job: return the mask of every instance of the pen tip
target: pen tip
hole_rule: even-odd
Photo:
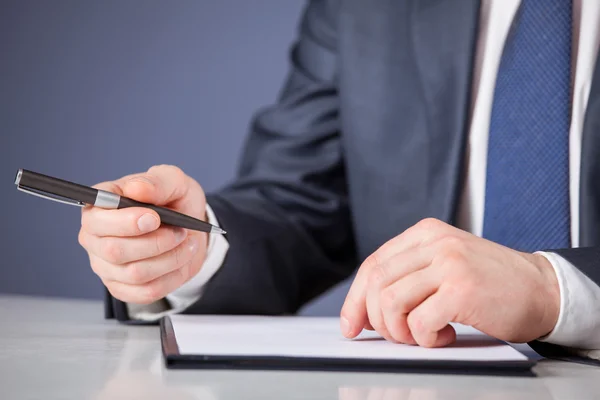
[[[214,226],[211,229],[211,233],[226,234],[226,231],[218,227]]]

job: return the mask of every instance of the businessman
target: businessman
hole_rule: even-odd
[[[358,270],[341,312],[341,333],[352,339],[364,329],[373,329],[390,341],[431,347],[448,345],[456,339],[450,322],[465,323],[503,340],[528,343],[542,355],[600,360],[600,64],[596,63],[600,32],[600,2],[589,0],[404,0],[392,1],[316,0],[308,2],[290,55],[291,69],[277,102],[255,114],[236,179],[221,190],[206,195],[196,181],[174,166],[159,166],[97,187],[168,207],[211,222],[228,231],[226,237],[160,226],[159,217],[149,209],[104,210],[84,208],[79,241],[89,254],[91,266],[107,288],[106,316],[123,321],[154,321],[168,313],[195,313],[288,314]]]

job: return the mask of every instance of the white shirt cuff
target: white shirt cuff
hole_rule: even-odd
[[[559,315],[557,323],[553,330],[539,341],[551,343],[567,347],[576,354],[585,357],[600,359],[600,287],[568,261],[556,253],[544,252],[537,252],[547,258],[553,267],[559,283],[561,303]]]
[[[211,234],[209,236],[209,242],[207,252],[207,256],[202,267],[198,273],[182,286],[166,296],[167,302],[171,308],[161,307],[154,303],[147,305],[127,304],[130,319],[153,321],[159,319],[168,314],[175,314],[183,311],[201,298],[205,284],[211,279],[221,266],[229,249],[229,243],[222,234]],[[211,207],[207,203],[206,210],[209,224],[219,227],[218,221]]]

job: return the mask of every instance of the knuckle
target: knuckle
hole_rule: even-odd
[[[186,176],[182,169],[174,165],[168,164],[160,164],[153,167],[149,169],[148,173],[152,174],[153,173],[159,171],[164,174],[169,176],[173,179],[182,179]]]
[[[81,217],[81,228],[86,231],[91,231],[91,224],[92,226],[91,219],[90,210],[83,209]]]
[[[459,300],[461,300],[463,297],[464,290],[459,287],[456,284],[452,283],[445,283],[444,285],[440,287],[440,292],[442,293],[448,298]]]
[[[410,332],[408,328],[403,326],[398,326],[401,324],[397,324],[394,326],[389,328],[391,336],[397,341],[401,343],[412,343]]]
[[[181,253],[183,252],[184,245],[181,245],[177,247],[172,251],[172,257],[173,261],[175,264],[175,266],[180,266],[183,258],[185,256]]]
[[[178,270],[178,281],[180,285],[183,285],[191,276],[191,263],[189,262],[185,264]]]
[[[436,230],[443,226],[443,222],[435,218],[429,217],[424,219],[423,219],[416,224],[416,227],[421,230],[427,231]]]
[[[375,263],[374,257],[373,254],[371,254],[364,260],[361,266],[361,270],[362,269],[368,270],[374,267]]]
[[[194,262],[193,256],[189,263],[189,267],[188,269],[189,273],[189,277],[188,279],[194,276],[199,273],[199,272],[202,267],[202,263],[200,262]]]
[[[173,254],[175,265],[176,267],[180,267],[191,262],[193,258],[194,254],[190,249],[190,244],[189,240],[188,240],[176,247],[173,251],[174,255]]]
[[[124,296],[116,289],[115,285],[114,285],[107,281],[108,282],[103,282],[105,286],[111,295],[113,297],[119,300],[123,301],[127,301],[129,299],[124,298]]]
[[[147,173],[150,174],[152,174],[158,171],[162,171],[171,166],[167,164],[156,164],[158,165],[154,165],[148,169]]]
[[[153,299],[148,296],[145,289],[144,290],[138,289],[134,289],[134,293],[128,296],[128,298],[130,298],[129,302],[136,304],[143,305],[148,305],[154,303],[156,300]]]
[[[396,308],[399,313],[403,314],[407,314],[412,311],[412,309],[408,307],[408,303],[405,301],[397,301],[396,304]]]
[[[445,251],[442,257],[442,262],[446,268],[450,268],[453,272],[458,273],[463,273],[468,272],[468,264],[466,256],[460,251],[455,249],[450,249],[452,250]]]
[[[156,235],[153,239],[152,245],[154,249],[153,250],[156,255],[164,254],[170,251],[174,252],[180,248],[182,243],[186,243],[185,240],[181,243],[179,243],[175,234],[173,230],[167,229],[161,229],[156,231]]]
[[[460,310],[465,310],[469,308],[475,299],[475,286],[465,281],[460,281],[458,282],[450,282],[441,287],[440,290],[446,298],[451,299],[456,306]]]
[[[440,246],[442,251],[446,253],[460,253],[460,254],[464,253],[465,248],[465,244],[463,239],[453,236],[446,236],[440,239]]]
[[[420,331],[421,323],[420,317],[417,313],[413,311],[407,315],[407,324],[410,330],[413,331]]]
[[[369,314],[368,319],[369,322],[373,329],[381,335],[384,336],[387,331],[385,328],[384,323],[379,316],[377,316],[373,314]]]
[[[394,305],[396,311],[401,314],[407,314],[413,310],[413,309],[409,307],[409,302],[406,297],[405,295],[400,295],[396,294],[395,296]]]
[[[385,281],[387,272],[385,267],[381,265],[377,265],[371,272],[369,276],[369,284],[372,285],[379,286],[381,283]]]
[[[94,274],[101,278],[102,278],[104,274],[102,270],[99,266],[97,262],[91,261],[90,264],[90,266]]]
[[[478,285],[475,279],[471,277],[471,278],[464,279],[462,282],[461,289],[461,293],[463,300],[469,299],[473,299],[475,295],[478,288]],[[460,296],[459,299],[461,298]]]
[[[147,277],[146,269],[139,264],[135,263],[128,266],[126,270],[126,274],[128,283],[135,284],[139,284],[146,283]]]
[[[159,255],[163,253],[165,248],[167,247],[165,235],[160,235],[160,234],[155,236],[153,241],[154,243],[154,250],[156,255]]]
[[[116,240],[112,239],[104,238],[102,246],[102,255],[105,260],[113,264],[120,264],[124,259],[124,248]]]
[[[137,302],[136,297],[127,291],[123,290],[117,285],[110,281],[103,281],[103,283],[111,295],[113,297],[121,301],[126,302]]]
[[[174,166],[171,166],[170,171],[173,175],[178,181],[182,181],[185,180],[186,176],[186,175],[182,169],[178,167]]]
[[[380,302],[382,308],[387,309],[395,309],[397,296],[394,290],[390,288],[387,288],[381,291]]]
[[[158,282],[154,282],[151,284],[145,285],[142,291],[141,296],[141,301],[145,304],[149,304],[155,302],[163,297],[163,291],[162,284]]]
[[[78,243],[84,248],[86,248],[88,243],[87,240],[86,234],[84,232],[81,228],[78,234]]]
[[[407,324],[406,320],[406,316],[398,314],[394,314],[386,319],[387,327],[391,337],[398,342],[403,343],[412,343],[410,331]]]
[[[185,176],[185,174],[182,169],[174,165],[169,165],[167,166],[166,166],[168,173],[177,179],[183,179]]]
[[[378,256],[376,252],[368,256],[363,263],[363,267],[367,269],[367,270],[371,270],[375,268],[379,265],[380,261]]]

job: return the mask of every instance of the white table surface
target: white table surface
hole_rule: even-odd
[[[446,375],[272,371],[242,371],[166,370],[161,356],[158,330],[156,326],[127,326],[103,319],[103,305],[98,302],[4,296],[0,296],[0,399],[204,399],[208,400],[245,399],[409,400],[482,399],[496,400],[509,399],[600,399],[600,368],[542,359],[535,368],[536,377],[501,377]]]

